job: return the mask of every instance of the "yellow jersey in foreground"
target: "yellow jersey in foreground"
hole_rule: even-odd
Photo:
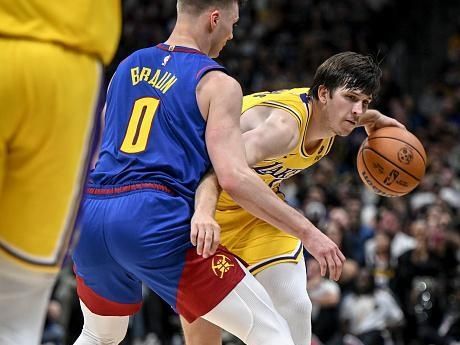
[[[40,0],[0,0],[0,36],[35,40],[56,43],[97,57],[106,64],[110,62],[116,50],[121,30],[121,7],[119,0],[62,0],[58,1]]]

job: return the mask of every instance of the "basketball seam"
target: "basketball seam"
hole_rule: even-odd
[[[372,148],[368,147],[364,147],[363,150],[366,149],[367,149],[374,152],[376,154],[390,163],[395,167],[396,167],[407,174],[408,175],[415,179],[419,183],[421,179],[418,178],[413,175],[393,162],[393,161],[389,159]]]
[[[397,196],[401,196],[399,195],[404,194],[404,192],[399,192],[387,187],[387,186],[382,184],[372,173],[370,169],[368,167],[364,158],[364,156],[362,152],[361,153],[361,158],[365,168],[366,168],[367,173],[372,177],[377,184],[391,192],[397,194]]]
[[[420,180],[405,170],[401,168],[390,160],[373,149],[369,148],[370,147],[365,147],[363,150],[367,149],[373,152],[390,163],[395,167],[399,169],[404,172],[418,182],[417,184],[420,183]],[[396,193],[403,193],[405,192],[401,192],[395,191],[387,187],[385,186],[387,185],[382,185],[372,174],[368,167],[364,158],[364,154],[363,153],[363,158],[364,166],[365,164],[367,170],[374,180],[375,180],[382,186],[388,189],[389,190],[393,191]]]
[[[424,158],[424,154],[423,156],[418,149],[409,143],[408,143],[405,141],[398,138],[383,136],[378,136],[380,137],[375,137],[369,138],[368,136],[368,141],[371,140],[381,138],[396,140],[402,142],[411,147],[419,154],[425,166],[426,166],[426,162]],[[426,157],[426,154],[425,155]]]

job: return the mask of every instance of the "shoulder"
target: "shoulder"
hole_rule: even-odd
[[[225,95],[230,92],[240,94],[242,97],[242,90],[240,84],[232,77],[223,71],[219,70],[211,70],[204,74],[200,80],[197,87],[197,92],[202,91],[208,91],[213,94],[220,94]]]
[[[292,150],[296,145],[298,140],[299,134],[297,122],[289,113],[281,109],[273,108],[262,106],[256,106],[248,111],[241,118],[241,126],[245,134],[246,143],[252,143],[260,149],[264,153],[256,163],[269,157],[275,157],[283,155]]]
[[[242,92],[241,87],[237,81],[222,71],[216,70],[208,72],[198,83],[196,89],[196,99],[201,112],[206,121],[210,112],[220,115],[217,117],[226,117],[229,113],[233,114],[235,112],[240,115],[241,109]]]
[[[272,128],[282,135],[289,136],[287,137],[297,134],[298,130],[298,125],[296,119],[292,116],[288,110],[280,108],[271,109],[270,114],[265,121],[267,126]]]
[[[244,97],[243,102],[243,113],[258,106],[269,107],[269,108],[280,110],[272,113],[274,114],[284,114],[284,119],[288,115],[296,120],[298,129],[303,127],[303,123],[307,117],[307,108],[298,94],[293,93],[288,90],[278,90],[280,91],[268,92],[261,92],[252,94]]]

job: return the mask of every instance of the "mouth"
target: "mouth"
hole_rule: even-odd
[[[352,125],[352,126],[356,126],[357,124],[357,122],[352,120],[347,120],[349,119],[345,120],[345,122],[346,122]]]

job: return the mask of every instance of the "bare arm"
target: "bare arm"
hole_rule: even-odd
[[[358,126],[364,126],[367,133],[369,135],[376,130],[381,128],[393,126],[405,129],[405,126],[398,121],[385,115],[384,115],[377,110],[373,109],[369,109],[363,114],[359,116],[358,121]]]
[[[249,111],[261,111],[270,112],[269,116],[265,118],[259,118],[254,128],[242,134],[246,153],[247,163],[251,167],[265,159],[284,155],[291,151],[296,145],[299,139],[299,134],[297,122],[293,117],[283,110],[263,107],[255,107]]]
[[[325,274],[328,266],[333,279],[338,279],[344,258],[338,247],[297,211],[280,200],[276,195],[249,167],[246,162],[246,157],[239,125],[242,95],[241,88],[235,80],[220,72],[211,72],[202,79],[197,90],[197,99],[203,114],[207,114],[207,127],[205,137],[209,155],[217,176],[219,183],[237,203],[254,215],[283,230],[299,238],[315,258],[319,261],[321,268],[321,274]]]
[[[245,144],[247,163],[252,166],[258,162],[269,157],[273,157],[289,152],[296,143],[298,138],[297,124],[295,120],[283,110],[273,109],[268,109],[271,113],[269,117],[258,120],[259,122],[255,128],[243,134],[243,140]],[[191,223],[191,243],[197,247],[197,253],[206,257],[213,254],[217,248],[220,240],[220,228],[214,219],[216,207],[221,189],[215,173],[211,169],[201,181],[197,189],[195,197],[195,211]]]
[[[212,168],[201,180],[195,195],[195,210],[191,222],[191,231],[190,236],[192,244],[197,247],[197,254],[202,255],[206,258],[215,253],[216,250],[220,242],[220,227],[214,217],[217,203],[221,188],[218,182],[217,177]]]

